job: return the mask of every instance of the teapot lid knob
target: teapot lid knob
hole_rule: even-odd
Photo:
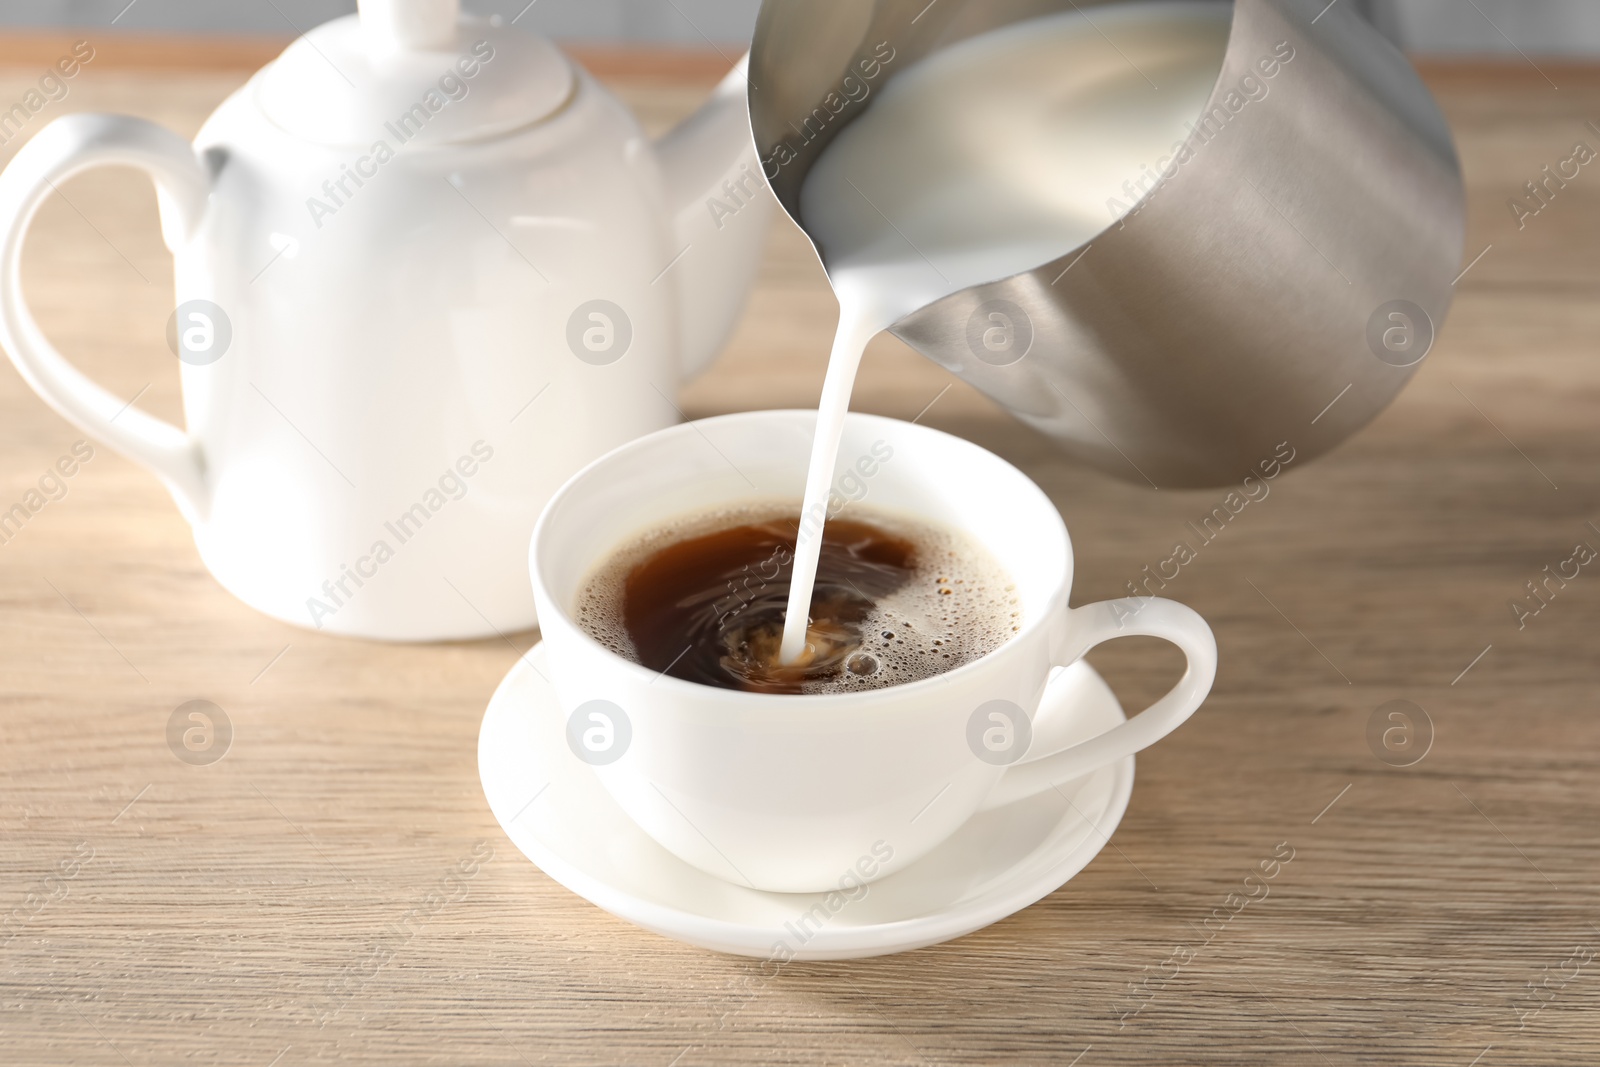
[[[379,52],[440,49],[449,47],[454,43],[460,12],[460,0],[358,0],[358,9],[362,30],[373,50]]]
[[[439,146],[483,141],[513,133],[560,112],[578,89],[578,75],[553,42],[496,20],[462,15],[460,0],[358,0],[358,14],[339,17],[308,32],[256,76],[254,98],[259,108],[274,125],[293,136],[319,145],[368,150],[381,139],[393,153],[400,144]]]

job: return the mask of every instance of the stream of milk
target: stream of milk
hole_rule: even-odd
[[[1198,120],[1219,76],[1231,25],[1232,3],[1153,1],[1062,12],[991,31],[934,54],[892,79],[822,155],[801,189],[801,218],[821,250],[842,309],[821,398],[802,514],[825,519],[846,415],[864,349],[874,336],[919,309],[959,291],[1037,268],[1080,248],[1117,219],[1108,204],[1132,204],[1145,194],[1136,187]],[[824,523],[803,522],[797,546],[780,656],[783,665],[802,663]]]

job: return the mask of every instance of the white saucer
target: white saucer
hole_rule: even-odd
[[[866,894],[830,913],[822,895],[767,893],[721,881],[682,862],[651,839],[616,805],[588,765],[571,755],[553,692],[538,672],[547,672],[542,644],[516,663],[489,702],[480,732],[479,765],[485,795],[496,818],[515,845],[547,875],[604,910],[646,929],[710,950],[759,958],[830,960],[867,957],[916,949],[966,935],[1025,908],[1063,885],[1100,852],[1124,814],[1133,785],[1134,757],[1040,795],[977,815],[946,842],[911,866],[869,886]],[[1077,720],[1074,733],[1085,737],[1104,731],[1125,718],[1116,698],[1093,668],[1080,662],[1053,679],[1045,700],[1070,702]]]

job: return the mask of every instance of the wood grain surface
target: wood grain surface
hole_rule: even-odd
[[[1188,726],[1141,758],[1132,804],[1112,843],[1079,877],[1032,908],[960,941],[895,958],[790,967],[768,982],[752,961],[716,956],[631,928],[560,888],[515,852],[490,815],[478,786],[475,739],[486,700],[517,656],[505,642],[403,648],[317,636],[257,616],[210,580],[175,509],[155,480],[103,448],[0,551],[0,1061],[10,1064],[758,1064],[1390,1064],[1487,1067],[1600,1063],[1600,785],[1600,568],[1586,567],[1521,628],[1508,603],[1581,544],[1600,541],[1600,171],[1588,168],[1520,231],[1506,201],[1581,140],[1600,148],[1600,79],[1590,72],[1499,74],[1431,68],[1472,185],[1469,260],[1454,314],[1412,387],[1368,431],[1332,456],[1283,476],[1168,586],[1216,627],[1223,663],[1213,698]],[[67,183],[45,207],[26,254],[27,290],[44,328],[85,372],[158,415],[178,419],[177,369],[162,340],[172,289],[149,188],[128,173],[99,171]],[[970,438],[1018,463],[1045,487],[1069,521],[1080,558],[1077,603],[1117,596],[1222,498],[1220,492],[1156,492],[1074,467],[974,392],[889,339],[869,352],[856,408],[926,422]],[[803,241],[778,225],[747,317],[726,356],[683,396],[691,415],[816,403],[836,305]],[[131,111],[191,135],[243,71],[90,65],[24,134],[73,109]],[[23,498],[81,438],[0,365],[0,511]],[[654,130],[688,111],[712,67],[610,69]],[[196,698],[224,707],[235,732],[227,757],[207,767],[180,763],[165,740],[172,710]],[[1094,656],[1129,705],[1150,700],[1177,674],[1175,654],[1131,640]],[[1431,749],[1414,767],[1390,767],[1368,739],[1374,713],[1391,700],[1414,701],[1431,721]],[[463,899],[408,920],[461,861],[483,858]],[[46,49],[0,71],[0,103],[22,97],[52,58]],[[1287,843],[1294,853],[1262,898],[1243,878]]]

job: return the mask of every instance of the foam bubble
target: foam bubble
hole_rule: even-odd
[[[903,515],[852,505],[849,517],[911,541],[917,547],[911,580],[879,600],[862,625],[860,645],[842,656],[843,668],[829,676],[804,680],[802,692],[812,694],[864,691],[914,682],[945,673],[991,653],[1020,631],[1024,616],[1014,582],[989,552],[963,533]],[[579,626],[614,653],[637,662],[638,657],[623,621],[623,592],[629,574],[635,566],[670,544],[744,525],[800,518],[793,504],[768,503],[721,510],[671,522],[632,541],[614,553],[582,583],[576,613]]]
[[[877,662],[877,670],[859,673],[851,669],[831,678],[808,681],[803,690],[808,693],[850,692],[911,683],[954,670],[999,648],[1022,627],[1022,611],[1012,579],[986,549],[961,532],[896,515],[875,511],[854,516],[912,541],[917,547],[916,564],[910,582],[880,600],[862,627],[863,642],[857,657],[869,656]]]

